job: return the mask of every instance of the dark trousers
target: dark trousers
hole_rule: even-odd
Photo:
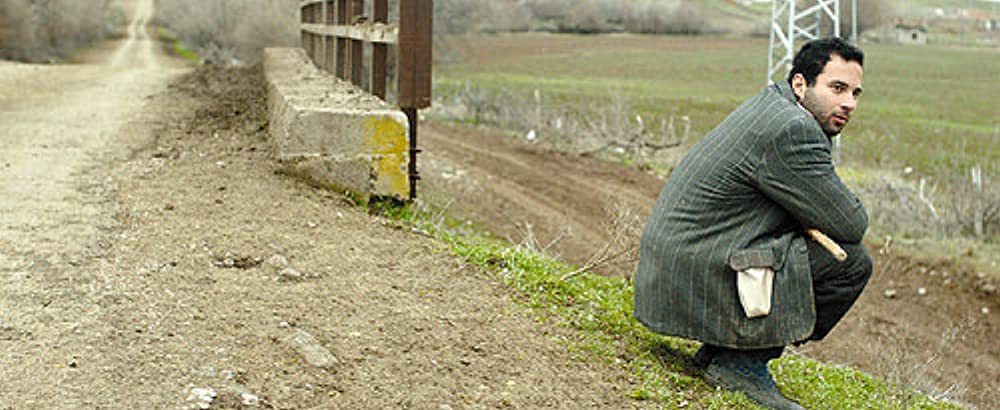
[[[867,284],[873,272],[873,261],[866,248],[861,244],[839,244],[848,253],[848,259],[840,263],[826,250],[815,241],[807,240],[811,269],[816,312],[817,316],[812,335],[806,340],[799,342],[816,341],[825,338],[856,301]],[[783,347],[763,349],[742,350],[742,353],[750,354],[764,361],[779,357],[783,351]],[[733,351],[734,350],[715,346],[707,346],[708,351],[713,352]]]
[[[827,251],[814,241],[809,240],[807,244],[810,261],[817,318],[812,335],[807,339],[816,341],[824,338],[844,316],[855,302],[867,284],[873,272],[873,261],[863,244],[840,244],[848,255],[848,259],[840,263]]]

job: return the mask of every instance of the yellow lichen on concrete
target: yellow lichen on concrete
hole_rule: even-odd
[[[381,195],[391,195],[403,199],[408,198],[410,186],[408,174],[408,162],[406,156],[393,154],[394,155],[376,156],[373,160],[373,166],[375,173],[375,191]]]
[[[365,120],[366,150],[372,154],[399,154],[407,152],[409,148],[408,133],[408,127],[405,122],[400,122],[401,118],[394,118],[394,116],[384,115],[370,115]]]
[[[410,186],[408,173],[409,151],[408,128],[406,123],[399,118],[385,115],[374,115],[365,119],[365,127],[364,134],[366,151],[373,154],[372,162],[375,190],[377,194],[395,196],[401,198],[408,198]]]

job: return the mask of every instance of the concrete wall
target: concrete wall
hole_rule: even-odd
[[[279,159],[291,173],[303,176],[318,183],[349,191],[366,199],[373,196],[392,197],[402,200],[409,199],[410,182],[408,177],[409,155],[408,121],[403,113],[370,94],[315,67],[301,48],[269,48],[264,51],[263,63],[268,87],[268,102],[271,143]]]

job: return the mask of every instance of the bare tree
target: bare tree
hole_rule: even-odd
[[[50,61],[67,57],[75,50],[99,40],[109,33],[107,20],[109,5],[109,0],[97,0],[85,2],[74,0],[0,0],[0,57],[28,61]]]
[[[30,0],[0,0],[0,58],[23,60],[27,58],[27,50],[26,45],[32,43],[32,13]]]

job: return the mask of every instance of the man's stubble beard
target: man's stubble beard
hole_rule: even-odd
[[[826,135],[831,138],[841,133],[843,127],[837,129],[832,123],[832,116],[833,112],[823,112],[822,108],[811,87],[807,87],[801,102],[802,106],[813,115]]]

